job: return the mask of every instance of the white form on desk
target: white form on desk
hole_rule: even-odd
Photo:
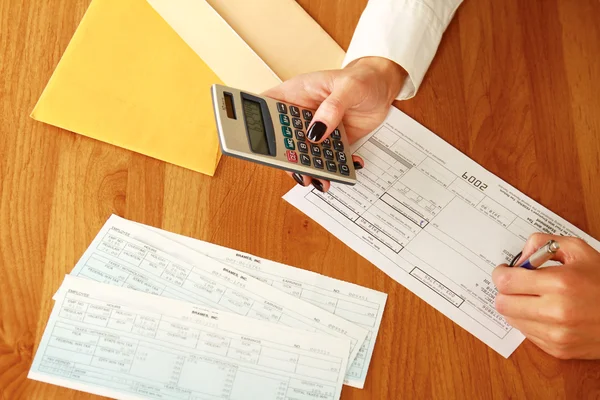
[[[194,251],[187,247],[172,241],[131,221],[112,215],[105,224],[70,274],[102,282],[203,305],[216,309],[227,311],[257,319],[264,320],[303,330],[322,333],[351,340],[350,360],[354,360],[367,336],[368,330],[304,301],[279,290],[251,276]]]
[[[195,400],[222,399],[236,400],[339,399],[348,360],[349,340],[300,331],[226,312],[211,310],[192,304],[78,278],[67,275],[60,290],[55,296],[55,304],[29,373],[29,378],[95,394],[122,399],[162,399]]]
[[[508,262],[520,251],[529,235],[538,231],[562,235],[579,236],[600,250],[600,244],[588,235],[518,191],[464,155],[430,131],[393,107],[384,124],[370,137],[355,146],[356,153],[365,159],[366,167],[358,172],[358,182],[356,186],[333,185],[328,194],[297,186],[285,195],[284,199],[312,218],[372,263],[505,357],[509,356],[524,339],[520,332],[512,328],[494,309],[496,289],[491,281],[491,273],[496,265]]]
[[[142,226],[232,267],[247,273],[279,289],[357,324],[369,330],[367,338],[346,374],[345,384],[363,389],[384,310],[387,294],[309,271],[289,266],[235,250],[163,230],[153,227],[140,224]]]

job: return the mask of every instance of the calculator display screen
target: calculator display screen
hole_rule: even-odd
[[[260,103],[246,99],[243,99],[243,109],[246,123],[247,131],[252,151],[260,154],[269,155],[269,151],[266,132]]]

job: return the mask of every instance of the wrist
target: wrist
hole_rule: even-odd
[[[384,57],[364,57],[354,61],[347,66],[352,67],[368,69],[373,73],[377,75],[377,79],[385,82],[388,93],[387,92],[390,104],[397,97],[407,76],[407,72],[398,64]]]

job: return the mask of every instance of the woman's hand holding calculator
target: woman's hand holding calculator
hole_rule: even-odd
[[[316,110],[306,134],[307,139],[313,143],[321,143],[329,138],[339,124],[343,122],[348,141],[352,143],[365,136],[382,123],[388,112],[391,104],[399,92],[407,73],[397,64],[384,58],[376,57],[367,57],[355,61],[343,69],[310,73],[293,78],[266,92],[262,95],[290,103]],[[304,186],[311,184],[320,191],[326,192],[331,185],[328,181],[301,175],[297,173],[289,173],[298,183]],[[352,156],[355,169],[364,167],[364,161],[359,156]]]

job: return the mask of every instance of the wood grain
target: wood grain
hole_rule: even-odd
[[[279,171],[224,157],[213,179],[37,122],[28,116],[61,56],[90,0],[57,0],[50,2],[0,1],[0,399],[85,399],[97,397],[25,379],[51,308],[51,296],[111,213],[387,292],[389,299],[365,390],[344,388],[342,399],[462,398],[600,399],[600,362],[557,361],[526,341],[507,361],[370,264],[280,198],[294,183]],[[465,0],[448,30],[417,97],[397,106],[495,174],[596,237],[600,239],[600,106],[600,4],[599,0],[487,1]],[[342,47],[347,47],[366,0],[302,0],[298,1]]]

